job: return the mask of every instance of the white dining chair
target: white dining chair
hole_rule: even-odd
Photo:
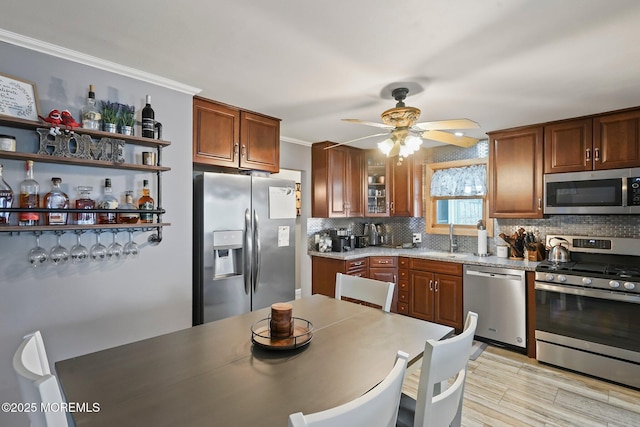
[[[363,395],[345,404],[319,412],[305,415],[300,412],[289,415],[288,427],[336,427],[340,426],[351,427],[391,427],[395,426],[398,413],[398,408],[404,376],[406,370],[409,354],[398,351],[393,369],[380,383]]]
[[[36,331],[25,336],[13,357],[13,365],[16,373],[24,403],[30,405],[27,414],[31,422],[31,427],[68,427],[66,412],[60,407],[63,401],[57,378],[51,374],[45,348],[40,331]],[[43,405],[52,410],[43,410]]]
[[[338,273],[336,275],[335,298],[340,300],[343,297],[351,298],[380,306],[384,312],[389,312],[391,308],[395,284],[391,282],[386,282]]]
[[[401,397],[397,423],[396,427],[433,427],[460,426],[467,366],[477,325],[478,314],[472,312],[468,312],[463,332],[457,336],[441,341],[430,340],[426,342],[421,369],[417,396],[416,400],[403,393]],[[449,380],[455,377],[453,383],[447,387]]]

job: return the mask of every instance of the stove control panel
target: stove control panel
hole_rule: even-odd
[[[636,294],[640,293],[640,282],[625,281],[618,279],[580,276],[568,274],[552,274],[540,271],[535,272],[535,282],[563,285],[566,285],[622,292],[627,292]]]

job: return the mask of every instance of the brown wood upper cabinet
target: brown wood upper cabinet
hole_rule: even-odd
[[[640,110],[636,110],[602,115],[550,124],[544,127],[544,141],[545,173],[573,172],[636,167],[640,166]]]
[[[279,172],[280,146],[280,120],[257,113],[242,110],[238,108],[199,97],[193,97],[193,163],[205,165],[263,171],[275,173]]]
[[[542,204],[543,186],[543,126],[530,126],[509,130],[489,133],[489,216],[493,218],[543,218]]]
[[[390,164],[389,184],[389,190],[390,210],[391,216],[402,217],[418,217],[422,216],[422,158],[420,150],[399,163],[397,158],[387,159]]]
[[[324,149],[335,144],[328,141],[312,144],[312,216],[325,218],[346,217],[364,217],[364,156],[363,151],[352,147],[341,146],[334,148]]]

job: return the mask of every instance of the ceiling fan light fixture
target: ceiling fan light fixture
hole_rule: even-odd
[[[414,152],[420,149],[420,147],[423,142],[422,138],[418,137],[414,135],[410,135],[405,138],[404,145],[405,145]]]
[[[385,140],[379,143],[378,142],[378,147],[387,157],[392,148],[394,144],[392,140],[390,139],[385,139]]]

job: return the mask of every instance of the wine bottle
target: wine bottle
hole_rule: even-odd
[[[20,184],[19,207],[25,209],[40,208],[39,184],[34,178],[33,167],[34,163],[31,159],[26,162],[26,178]],[[19,213],[19,225],[24,226],[36,226],[40,224],[40,214],[36,212],[24,211]]]
[[[69,197],[61,189],[61,178],[57,177],[52,177],[52,190],[45,195],[43,202],[44,207],[50,209],[67,209],[69,206]],[[46,225],[65,225],[67,222],[67,213],[55,212],[50,212],[45,214],[45,221]]]
[[[0,208],[11,208],[14,194],[11,188],[3,178],[3,167],[0,163]],[[0,212],[0,225],[10,225],[10,212]]]
[[[108,178],[106,178],[102,197],[98,203],[98,208],[105,209],[114,210],[113,212],[99,213],[98,216],[98,224],[117,224],[117,216],[115,211],[118,207],[118,201],[112,194],[111,180]]]
[[[138,200],[138,209],[142,211],[154,210],[154,200],[150,197],[149,180],[143,180],[143,184],[142,195]],[[140,223],[152,223],[154,219],[152,213],[146,213],[140,212]]]
[[[142,136],[149,138],[154,138],[154,132],[155,122],[154,111],[151,106],[151,96],[146,94],[146,104],[142,111]]]

